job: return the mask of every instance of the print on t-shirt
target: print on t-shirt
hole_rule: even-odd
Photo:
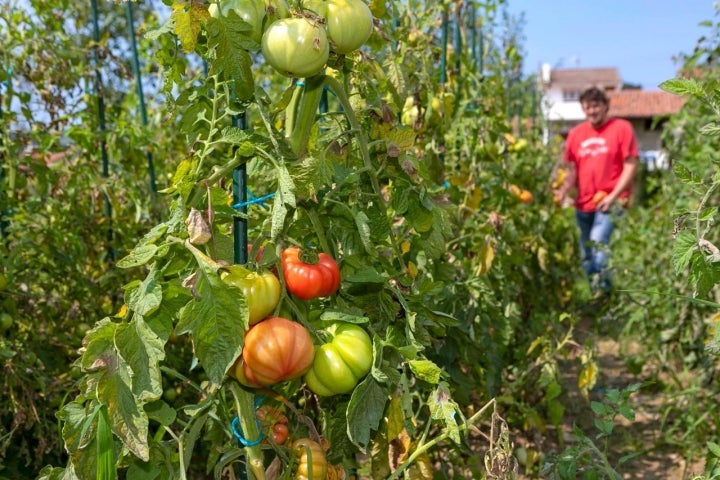
[[[604,138],[600,137],[593,137],[585,140],[581,143],[579,151],[578,150],[579,157],[594,157],[599,155],[603,155],[608,153],[608,147]]]

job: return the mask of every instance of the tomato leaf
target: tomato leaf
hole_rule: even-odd
[[[424,359],[420,360],[410,360],[408,363],[414,375],[418,378],[434,385],[438,384],[442,370],[433,362],[429,360]]]
[[[354,315],[346,312],[328,310],[324,310],[320,316],[320,320],[324,322],[336,322],[336,321],[348,323],[359,324],[364,324],[369,322],[369,318],[365,316]]]
[[[704,94],[704,90],[702,84],[695,79],[681,78],[675,78],[661,83],[659,86],[662,90],[678,95],[690,95],[698,97],[702,97]]]
[[[162,390],[161,374],[159,366],[161,361],[165,358],[164,343],[150,328],[141,315],[135,315],[133,319],[129,324],[120,326],[116,335],[116,342],[119,352],[125,360],[133,373],[132,382],[132,392],[141,400],[154,400],[160,397]]]
[[[367,376],[353,391],[347,411],[347,422],[348,420],[347,432],[349,439],[363,452],[365,452],[370,442],[372,430],[377,430],[383,417],[387,398],[387,391],[371,376]]]
[[[174,4],[171,19],[173,22],[173,31],[177,34],[185,52],[188,53],[194,51],[201,28],[201,24],[210,16],[206,7],[191,5],[187,10],[183,4]]]
[[[90,429],[92,422],[88,422],[89,410],[83,404],[77,401],[72,401],[63,406],[57,415],[58,419],[63,422],[63,435],[66,447],[70,453],[71,461],[63,475],[58,477],[50,476],[49,478],[69,479],[80,478],[94,478],[96,470],[95,437]],[[76,477],[74,466],[78,468]]]
[[[217,75],[221,78],[232,83],[232,89],[236,98],[240,100],[247,100],[253,97],[254,91],[254,81],[252,71],[252,59],[245,47],[251,46],[245,36],[240,33],[247,31],[247,24],[235,16],[238,21],[234,22],[232,16],[224,21],[213,19],[208,20],[208,47],[215,50],[216,61],[211,62],[210,75]]]
[[[160,278],[154,264],[152,265],[145,279],[141,282],[126,292],[126,302],[128,307],[140,315],[147,315],[152,313],[158,308],[162,301],[162,287],[159,282]]]
[[[133,370],[117,347],[124,342],[123,347],[127,353],[136,352],[144,346],[136,344],[140,339],[131,335],[123,335],[123,330],[129,328],[127,324],[117,324],[106,318],[101,321],[86,335],[86,350],[81,359],[83,368],[94,373],[87,385],[95,389],[97,398],[100,403],[107,406],[114,432],[134,454],[145,461],[149,460],[148,433],[148,418],[143,410],[141,400],[133,392],[133,376],[140,373]],[[137,370],[149,367],[135,365]]]
[[[217,272],[217,265],[192,246],[188,246],[200,265],[196,287],[198,297],[191,300],[182,308],[176,328],[178,334],[191,333],[195,349],[195,353],[212,383],[217,385],[221,383],[228,369],[240,354],[244,338],[244,333],[248,325],[248,310],[245,299],[237,290],[221,280]]]
[[[153,258],[158,249],[157,245],[148,244],[135,247],[128,255],[117,262],[117,267],[125,269],[140,266],[145,264]]]
[[[443,428],[447,430],[450,438],[457,444],[461,443],[460,433],[457,422],[455,418],[457,411],[457,406],[451,399],[450,395],[446,390],[446,386],[440,385],[428,399],[428,405],[430,409],[432,419],[440,421],[443,425]]]
[[[672,262],[676,275],[679,275],[687,269],[692,259],[693,255],[697,250],[697,240],[694,234],[688,231],[682,231],[676,236],[672,249]]]

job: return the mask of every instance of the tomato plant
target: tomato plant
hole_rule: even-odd
[[[308,438],[302,438],[293,442],[292,448],[298,459],[298,464],[295,475],[295,480],[306,480],[310,479],[325,480],[328,466],[325,453],[320,445],[316,442]]]
[[[241,290],[246,301],[248,309],[249,325],[254,325],[272,313],[280,301],[281,287],[279,281],[271,271],[253,272],[240,265],[230,265],[232,266],[221,267],[221,277],[223,281]]]
[[[369,372],[372,365],[372,342],[370,337],[362,327],[354,324],[337,322],[332,324],[323,330],[331,338],[328,342],[315,349],[314,361],[304,378],[309,388],[318,395],[327,396],[348,393],[352,391],[360,380]]]
[[[332,296],[340,286],[341,280],[339,266],[331,256],[322,252],[317,255],[317,261],[313,263],[304,261],[300,247],[289,247],[282,251],[281,262],[283,274],[288,291],[299,298],[306,300],[321,297]]]
[[[247,333],[242,351],[243,367],[243,373],[250,382],[261,385],[268,386],[284,381],[300,377],[309,369],[312,363],[314,354],[314,347],[309,333],[301,324],[281,317],[271,317],[253,326]]]
[[[267,27],[262,37],[262,51],[264,59],[277,71],[284,75],[294,77],[308,77],[318,74],[325,65],[329,56],[329,44],[325,30],[305,18],[284,18],[276,21]]]

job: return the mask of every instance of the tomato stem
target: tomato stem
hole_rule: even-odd
[[[334,254],[334,250],[331,250],[327,238],[325,234],[325,229],[322,224],[317,209],[305,209],[307,215],[311,222],[316,233],[321,247],[323,251],[329,254]],[[317,258],[315,258],[315,259],[317,263]]]
[[[230,385],[234,397],[240,423],[244,435],[249,439],[257,439],[261,434],[257,424],[253,394],[243,389],[235,382],[231,382]],[[256,480],[265,480],[265,474],[262,453],[260,445],[245,446],[247,458],[247,465]]]
[[[342,106],[343,112],[346,116],[359,147],[360,152],[365,168],[367,169],[374,192],[380,201],[384,201],[376,172],[373,167],[372,163],[367,139],[356,116],[343,85],[334,78],[326,75],[324,81],[328,88],[334,92],[336,97]],[[395,235],[391,232],[392,244],[396,257],[402,266],[403,270],[407,269],[401,249]]]
[[[313,127],[322,95],[325,75],[320,74],[305,79],[305,86],[300,94],[300,98],[292,127],[288,137],[291,148],[295,154],[301,157],[305,154],[310,133]]]

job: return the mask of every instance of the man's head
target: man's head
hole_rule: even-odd
[[[584,91],[580,97],[580,102],[584,113],[587,119],[593,127],[600,127],[606,122],[609,108],[609,101],[604,91],[596,87],[592,87]]]

